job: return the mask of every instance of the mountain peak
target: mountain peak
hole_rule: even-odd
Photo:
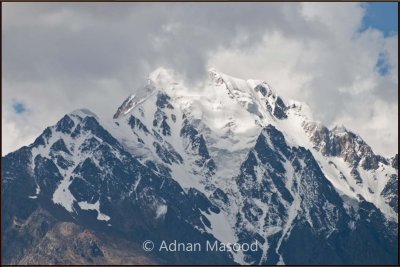
[[[218,84],[222,84],[223,81],[222,74],[214,68],[210,68],[208,71],[209,79],[210,81],[215,83]]]
[[[175,84],[181,80],[178,74],[175,70],[162,67],[158,67],[158,68],[151,72],[148,77],[148,84],[154,85],[154,86],[162,88],[166,88],[170,86],[171,84]]]
[[[208,70],[209,73],[219,73],[219,71],[214,67],[210,67]]]
[[[76,115],[82,118],[89,116],[91,116],[97,118],[99,117],[93,112],[88,109],[84,108],[80,108],[82,109],[77,109],[73,111],[68,115]]]
[[[337,125],[333,127],[331,131],[334,133],[338,135],[346,134],[348,131],[344,125],[342,124],[338,125]]]

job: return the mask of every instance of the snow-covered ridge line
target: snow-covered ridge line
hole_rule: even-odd
[[[398,173],[389,166],[385,167],[388,172],[376,183],[369,182],[357,187],[351,168],[343,165],[344,170],[336,171],[335,177],[346,172],[347,183],[343,184],[343,180],[339,183],[331,179],[333,171],[328,171],[328,166],[333,166],[330,162],[339,162],[342,155],[332,156],[322,155],[313,140],[309,130],[305,129],[305,124],[309,125],[314,123],[318,129],[325,128],[322,124],[313,122],[312,113],[307,104],[296,101],[287,101],[281,98],[265,81],[257,80],[243,80],[222,73],[213,68],[209,69],[209,79],[200,90],[187,88],[183,81],[178,74],[171,70],[160,68],[149,75],[149,83],[153,89],[160,90],[170,97],[170,103],[176,109],[167,111],[166,115],[178,117],[183,115],[190,119],[191,123],[202,132],[211,156],[217,164],[215,176],[215,183],[219,186],[227,187],[230,181],[238,172],[239,165],[253,146],[257,137],[263,128],[271,124],[281,131],[294,146],[302,146],[312,151],[318,159],[321,167],[340,193],[346,192],[350,197],[358,199],[358,195],[373,203],[391,217],[394,214],[380,195],[384,188],[389,176]],[[147,98],[134,106],[142,109],[141,113],[145,113],[145,125],[151,130],[153,121],[152,115],[158,108],[153,106],[156,101],[155,96]],[[343,126],[338,126],[329,131],[334,135],[342,136],[349,131]],[[178,122],[171,122],[167,124],[172,128],[172,132],[178,133],[183,126]],[[367,170],[364,174],[370,180],[377,180],[371,170]],[[125,117],[132,113],[136,117],[140,118],[141,114],[130,109],[125,114]],[[170,143],[181,138],[177,135],[166,136]],[[181,151],[179,144],[175,144],[176,150]],[[368,189],[368,187],[378,187],[377,190]],[[186,166],[186,170],[194,167]],[[357,172],[364,172],[362,168]],[[347,190],[342,187],[352,188]]]

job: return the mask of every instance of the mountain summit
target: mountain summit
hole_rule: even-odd
[[[313,120],[310,108],[304,103],[283,100],[265,81],[238,79],[212,69],[202,86],[191,88],[173,71],[160,68],[149,75],[145,86],[136,90],[124,100],[113,116],[102,118],[85,109],[66,114],[56,125],[46,128],[34,143],[2,157],[2,225],[5,263],[47,264],[56,262],[62,264],[151,264],[382,264],[395,264],[397,260],[398,220],[398,157],[386,158],[376,154],[360,136],[341,126],[330,129]],[[157,245],[163,241],[235,243],[244,244],[257,243],[257,251],[184,251],[147,253],[139,248],[144,240],[151,240]],[[114,249],[123,243],[120,249],[125,255],[122,259]],[[68,235],[72,230],[79,234],[75,239]],[[50,247],[55,251],[50,255],[47,251]]]

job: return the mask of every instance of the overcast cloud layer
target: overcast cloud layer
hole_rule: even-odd
[[[142,84],[148,73],[160,66],[174,69],[183,74],[191,81],[203,81],[207,69],[212,66],[224,73],[246,79],[251,78],[266,80],[283,98],[308,102],[316,118],[328,126],[342,124],[361,135],[377,152],[387,156],[397,154],[398,138],[398,35],[384,36],[382,32],[371,28],[360,31],[365,10],[363,5],[355,3],[304,3],[300,4],[264,3],[109,3],[97,4],[79,3],[37,4],[5,3],[3,7],[3,58],[2,149],[3,155],[31,142],[48,126],[53,124],[65,114],[77,108],[86,107],[101,116],[111,117],[124,98]]]

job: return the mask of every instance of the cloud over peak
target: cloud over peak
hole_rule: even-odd
[[[111,116],[121,100],[141,86],[150,72],[160,66],[173,69],[193,83],[207,79],[207,70],[211,65],[224,73],[246,79],[251,78],[265,80],[280,94],[287,98],[308,102],[314,112],[327,126],[342,123],[359,134],[380,153],[391,155],[397,152],[398,35],[385,35],[382,31],[362,25],[367,11],[364,4],[352,3],[115,3],[41,3],[37,4],[19,3],[5,3],[3,10],[3,153],[9,152],[24,144],[31,142],[40,131],[66,113],[84,106],[102,116]],[[13,99],[18,99],[29,110],[18,116],[13,111]]]

